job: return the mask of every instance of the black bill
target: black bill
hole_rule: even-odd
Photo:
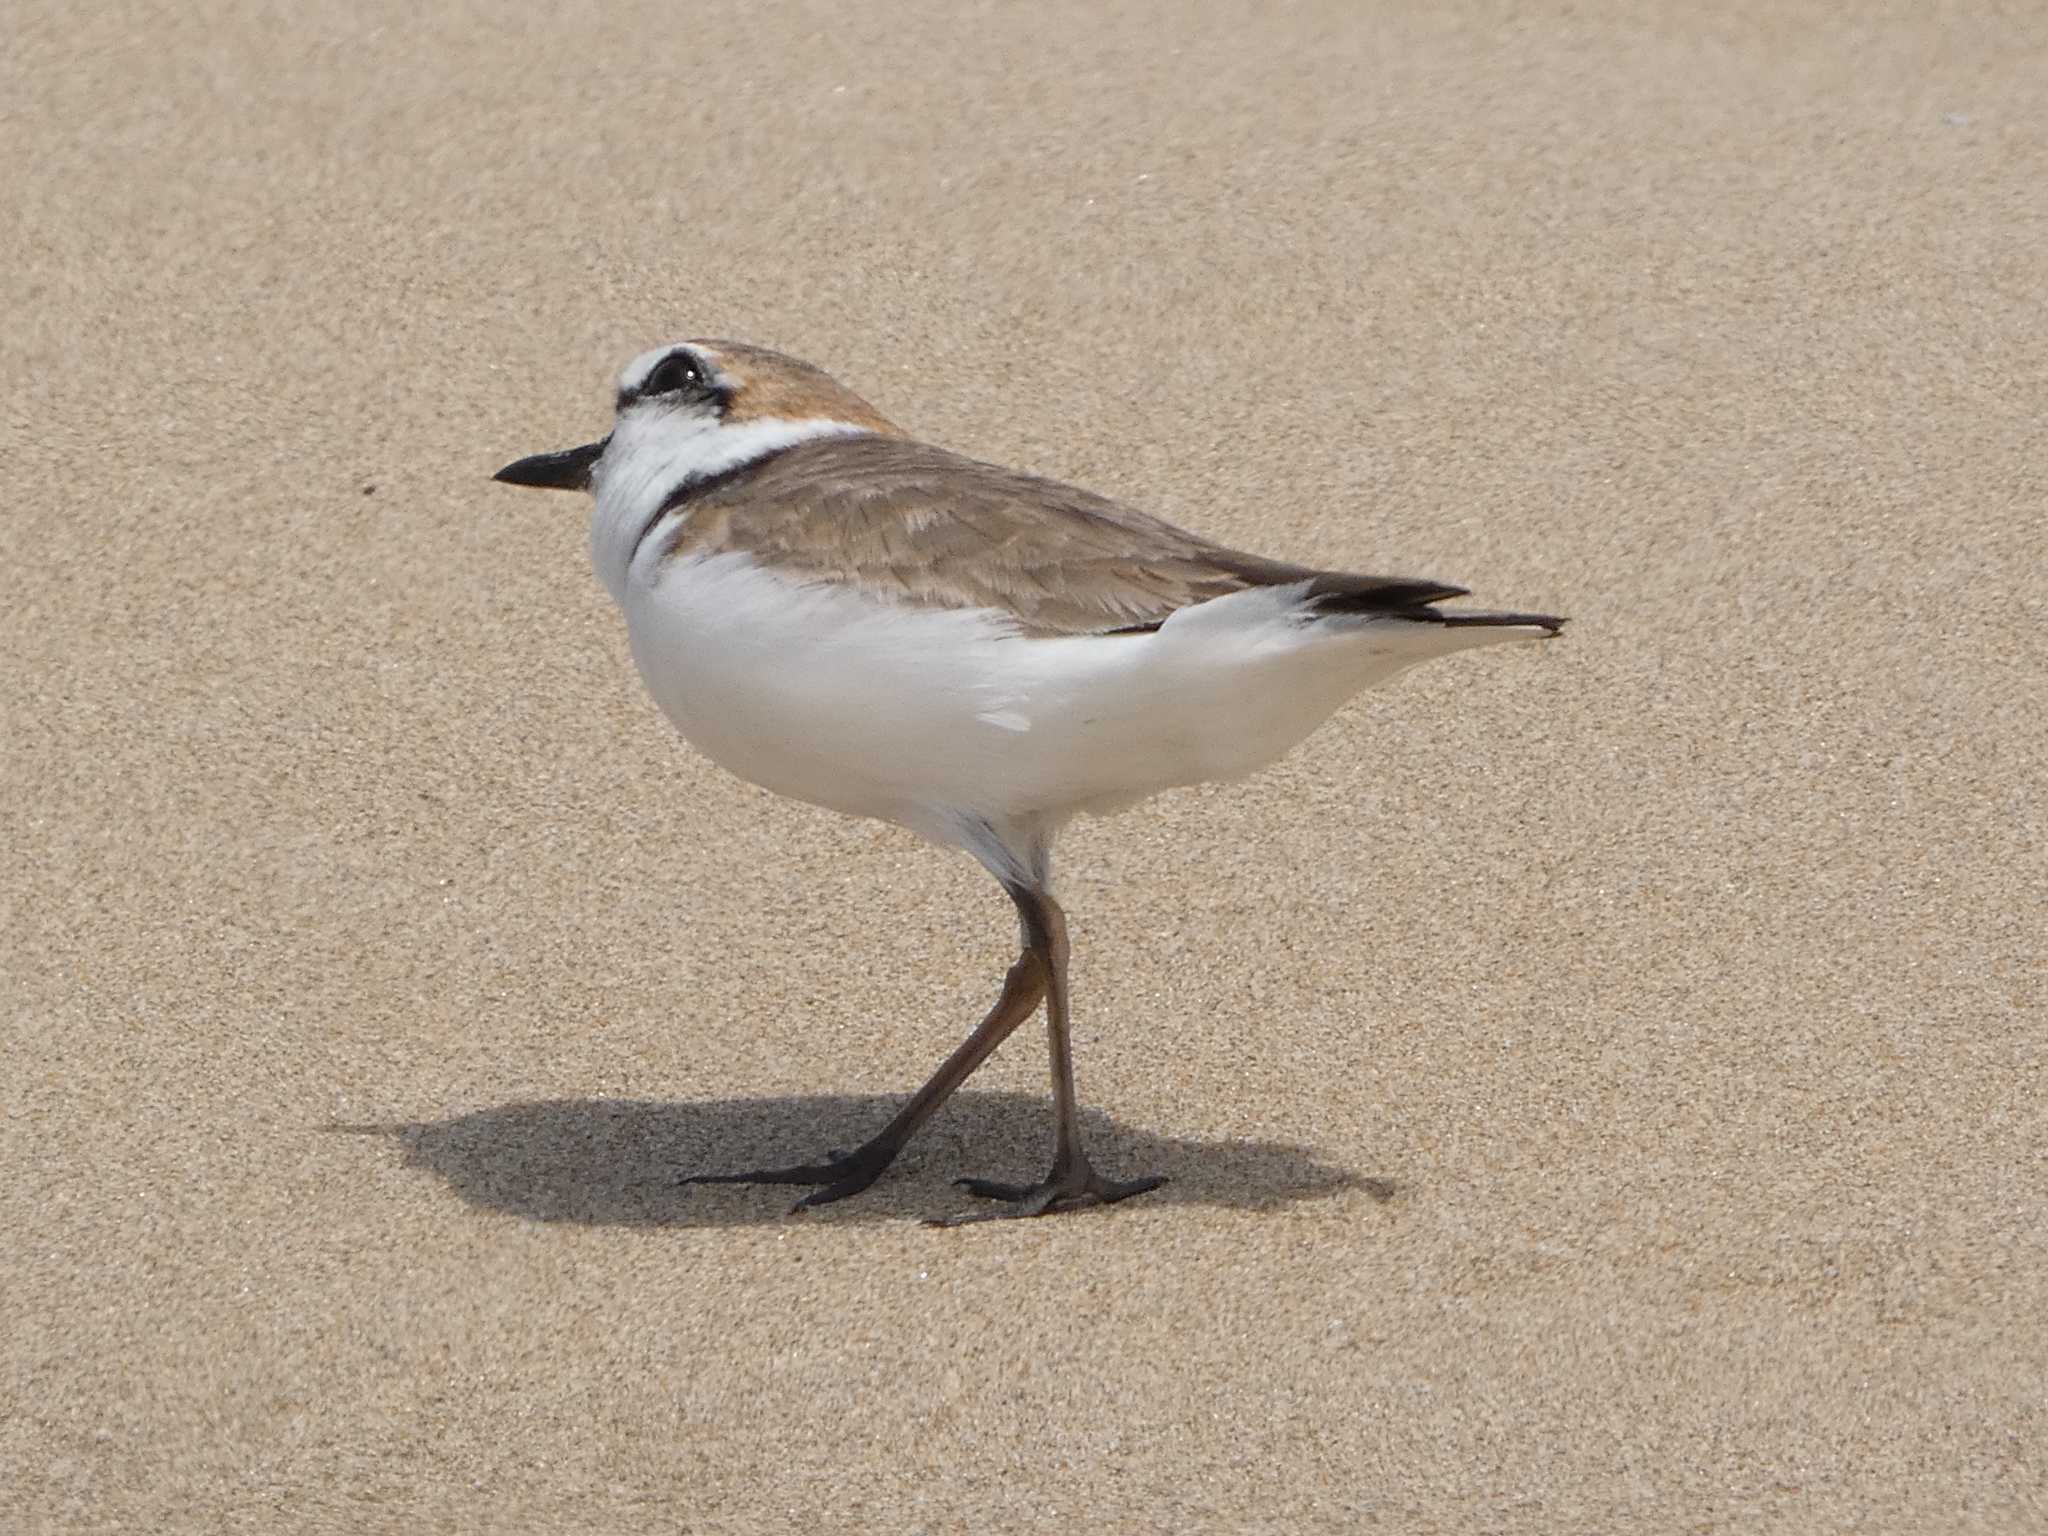
[[[497,481],[529,487],[570,490],[588,490],[593,465],[602,455],[609,441],[609,437],[598,442],[556,452],[539,454],[520,459],[497,471],[493,477]]]

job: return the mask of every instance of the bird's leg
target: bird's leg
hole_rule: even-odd
[[[862,1191],[875,1181],[925,1122],[1035,1008],[1046,992],[1049,973],[1042,953],[1027,946],[1007,973],[1001,994],[983,1021],[955,1050],[880,1132],[851,1153],[832,1153],[821,1163],[729,1174],[695,1174],[684,1179],[683,1183],[754,1183],[822,1186],[798,1201],[792,1211],[834,1202]]]
[[[980,1220],[1039,1215],[1092,1205],[1113,1203],[1162,1185],[1163,1175],[1118,1182],[1103,1178],[1089,1162],[1082,1143],[1071,1055],[1067,983],[1068,939],[1063,911],[1047,893],[1019,886],[1010,891],[1024,917],[1027,951],[1042,955],[1047,975],[1046,1002],[1056,1122],[1055,1161],[1045,1180],[1024,1186],[972,1178],[956,1181],[974,1195],[1005,1203],[1009,1209],[977,1211],[939,1220],[934,1224],[952,1226]]]

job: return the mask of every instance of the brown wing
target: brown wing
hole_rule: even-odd
[[[762,565],[798,578],[852,584],[888,600],[947,608],[991,608],[1009,612],[1027,635],[1085,635],[1154,628],[1182,608],[1252,587],[1310,581],[1310,599],[1328,611],[1401,612],[1463,592],[1435,582],[1329,573],[1237,552],[1085,490],[968,459],[903,438],[862,436],[807,441],[686,496],[688,514],[667,552],[670,556],[744,552]]]

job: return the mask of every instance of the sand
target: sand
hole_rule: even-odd
[[[497,6],[95,8],[31,2],[5,21],[0,732],[0,1528],[9,1532],[2020,1531],[2048,1529],[2048,1113],[2043,1096],[2048,455],[2040,318],[2048,276],[2048,31],[2035,7],[1474,5],[603,5],[505,19]],[[680,1190],[681,1172],[807,1155],[863,1136],[980,1015],[1010,955],[1007,905],[965,858],[768,797],[694,757],[644,699],[584,550],[584,505],[491,484],[501,462],[601,432],[610,371],[641,347],[688,334],[748,337],[821,362],[924,437],[1087,484],[1261,552],[1463,582],[1485,601],[1573,614],[1563,643],[1452,658],[1350,707],[1277,771],[1080,826],[1064,846],[1084,1103],[1105,1170],[1169,1174],[1167,1189],[1109,1212],[937,1232],[959,1174],[1036,1175],[1050,1150],[1042,1031],[1027,1028],[869,1196],[793,1221],[775,1190]]]

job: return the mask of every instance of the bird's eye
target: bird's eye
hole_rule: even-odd
[[[702,365],[694,356],[678,350],[665,356],[647,376],[638,392],[642,397],[703,389],[706,382]]]

